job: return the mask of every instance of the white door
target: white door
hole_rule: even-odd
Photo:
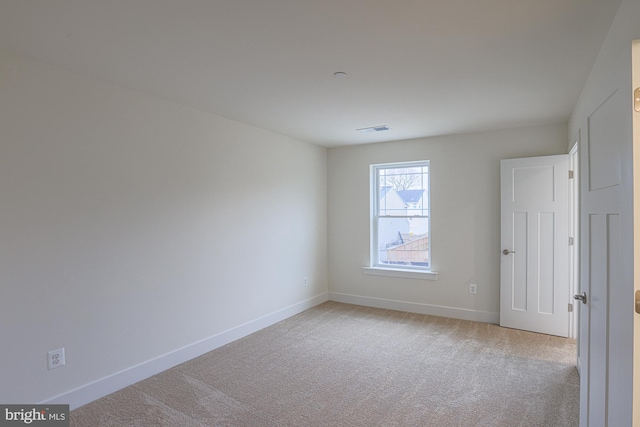
[[[586,296],[586,302],[580,304],[579,327],[580,367],[580,427],[609,426],[631,426],[633,401],[633,325],[634,321],[633,286],[634,269],[633,264],[633,189],[631,185],[633,162],[631,117],[633,113],[630,80],[611,74],[614,79],[601,82],[597,94],[590,99],[586,117],[582,124],[584,142],[580,150],[581,182],[581,269],[580,278],[581,290]]]
[[[567,337],[569,325],[569,273],[568,269],[569,251],[568,213],[569,209],[568,186],[568,155],[549,156],[501,160],[501,287],[500,326]]]

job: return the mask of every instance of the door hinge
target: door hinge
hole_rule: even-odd
[[[636,112],[640,112],[640,87],[634,90],[634,109]]]
[[[572,246],[574,245],[574,239],[573,237],[569,237],[569,245]]]
[[[574,307],[572,303],[568,303],[568,312],[573,312]]]
[[[574,171],[572,170],[570,170],[568,171],[569,179],[573,179],[574,177]]]

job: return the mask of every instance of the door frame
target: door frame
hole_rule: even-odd
[[[633,164],[632,168],[633,172],[633,224],[634,234],[633,238],[634,264],[633,272],[634,292],[640,291],[640,112],[632,111],[632,138]],[[632,412],[633,426],[640,426],[640,315],[634,312],[633,337],[634,342],[633,349],[633,388],[632,386],[633,399]],[[632,94],[635,89],[640,87],[640,40],[634,40],[632,43]]]
[[[579,311],[576,303],[571,303],[573,296],[580,293],[580,242],[579,238],[580,232],[580,197],[579,174],[580,136],[579,132],[569,152],[569,170],[573,172],[573,177],[569,182],[569,235],[573,240],[572,244],[569,248],[569,300],[572,305],[572,309],[569,315],[569,338],[578,339]],[[579,370],[579,354],[577,354],[577,364]]]

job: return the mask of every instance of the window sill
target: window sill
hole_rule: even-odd
[[[363,273],[369,275],[373,275],[391,277],[409,278],[413,279],[430,280],[438,280],[438,273],[431,271],[423,271],[404,269],[398,268],[376,267],[363,267]]]

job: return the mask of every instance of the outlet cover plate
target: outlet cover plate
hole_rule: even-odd
[[[65,365],[65,355],[64,348],[54,350],[47,352],[47,365],[49,370],[57,368]]]

